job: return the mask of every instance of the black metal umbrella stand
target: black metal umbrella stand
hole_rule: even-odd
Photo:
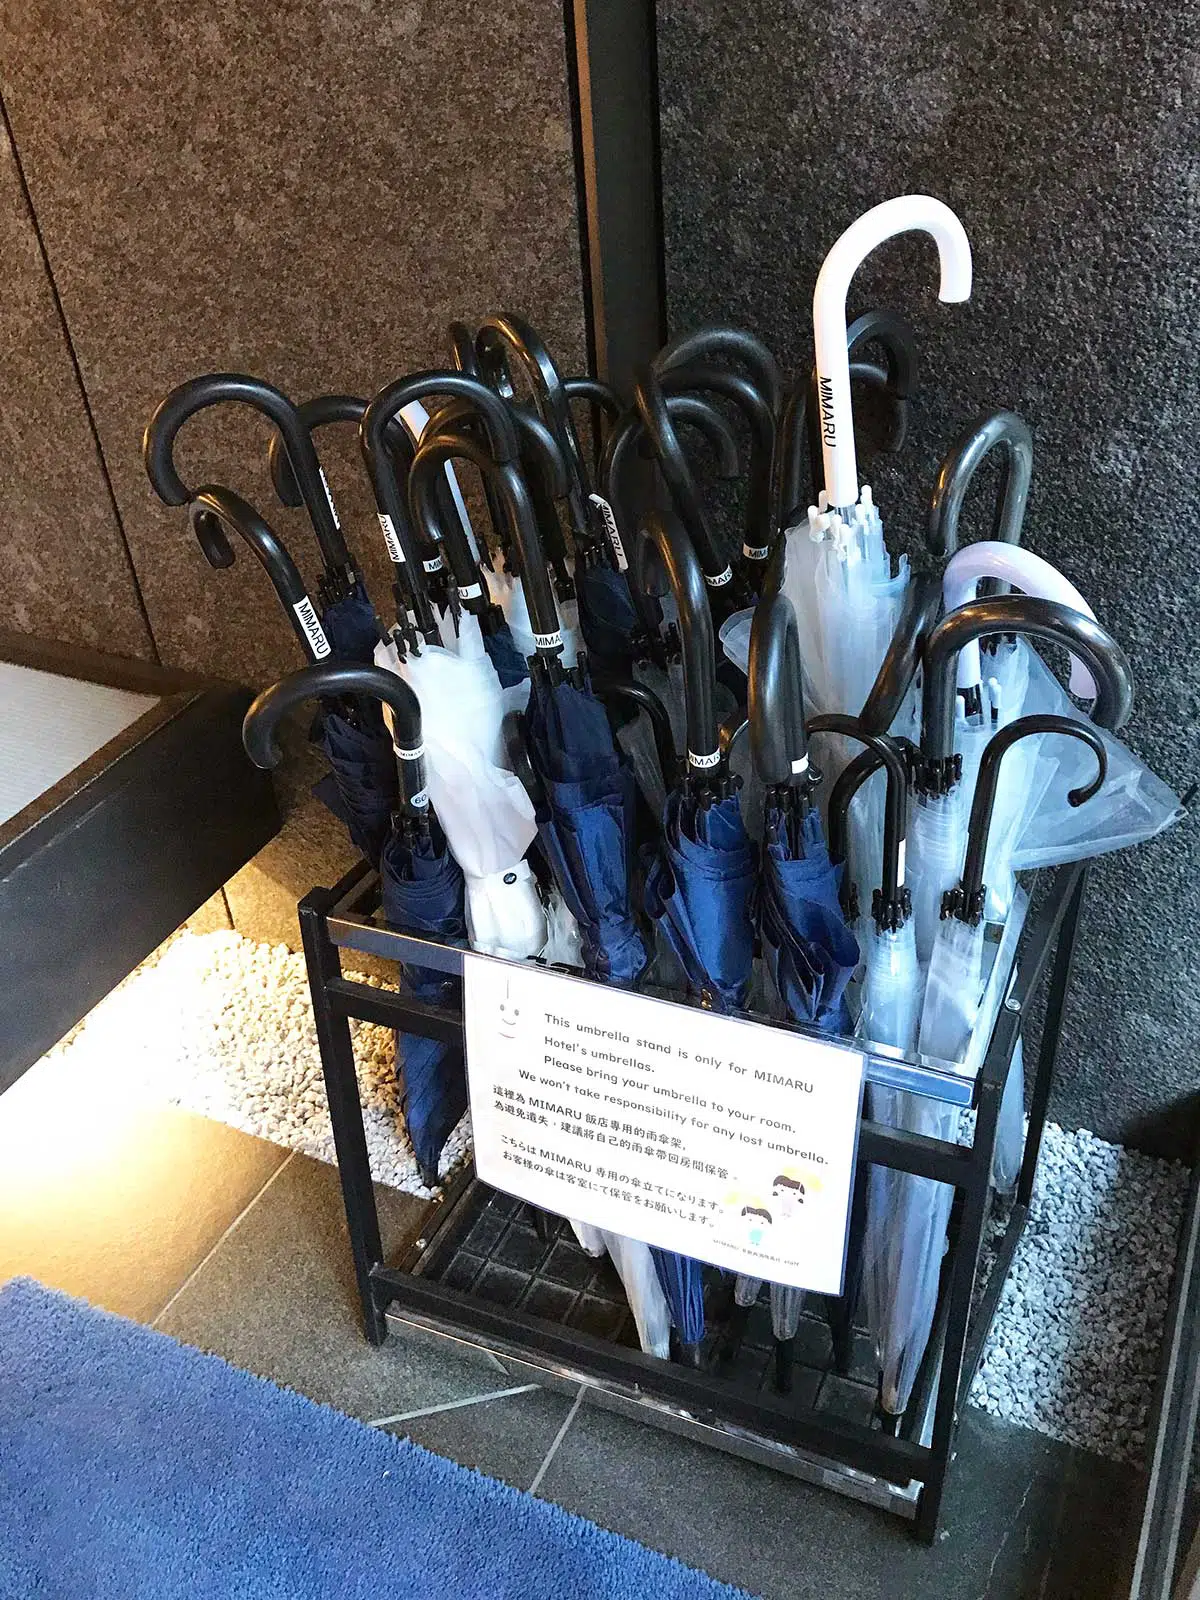
[[[366,1337],[381,1345],[392,1323],[469,1344],[536,1373],[538,1383],[577,1390],[581,1383],[592,1402],[885,1508],[909,1520],[915,1538],[934,1541],[957,1427],[1028,1211],[1054,1074],[1087,876],[1086,863],[1055,872],[1026,922],[974,1089],[975,1141],[967,1147],[862,1121],[858,1159],[951,1184],[955,1193],[934,1332],[903,1424],[895,1435],[872,1425],[876,1380],[868,1341],[861,1335],[865,1363],[837,1371],[825,1319],[806,1315],[800,1327],[792,1392],[783,1396],[771,1386],[770,1326],[747,1329],[742,1356],[732,1373],[693,1370],[645,1355],[637,1347],[618,1282],[576,1248],[567,1227],[532,1215],[520,1202],[484,1186],[468,1167],[449,1187],[433,1222],[396,1266],[386,1264],[370,1172],[350,1029],[352,1017],[451,1043],[463,1039],[463,1014],[347,979],[342,972],[343,949],[459,974],[462,951],[392,933],[380,924],[378,876],[362,863],[331,889],[315,889],[300,903],[299,915]],[[1003,1087],[1020,1028],[1045,988],[1043,1020],[1021,1176],[985,1281],[981,1272],[982,1247],[993,1209],[989,1177]]]

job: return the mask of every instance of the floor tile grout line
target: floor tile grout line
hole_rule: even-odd
[[[367,1425],[376,1428],[434,1415],[539,1390],[540,1386],[533,1383],[500,1390],[481,1393],[450,1402],[369,1420]]]
[[[226,1228],[206,1254],[171,1295],[165,1304],[149,1325],[152,1329],[157,1328],[162,1319],[185,1291],[210,1262],[218,1251],[245,1219],[258,1202],[295,1157],[296,1151],[289,1150],[284,1159],[233,1221]]]
[[[570,1409],[553,1440],[528,1490],[529,1494],[535,1494],[577,1414],[583,1401],[588,1384],[580,1384],[578,1392]]]

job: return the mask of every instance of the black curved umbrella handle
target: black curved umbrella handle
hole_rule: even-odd
[[[447,426],[444,432],[427,429],[407,481],[408,505],[414,525],[423,531],[428,540],[440,539],[457,589],[458,599],[467,610],[478,617],[485,632],[493,631],[497,619],[474,554],[458,518],[445,519],[439,490],[445,483],[445,465],[455,460],[466,460],[486,475],[496,472],[496,464],[485,444],[474,436]]]
[[[410,815],[426,816],[429,803],[425,783],[420,707],[416,694],[402,678],[383,668],[356,663],[328,662],[300,669],[257,695],[246,713],[242,731],[244,748],[256,766],[268,770],[278,766],[283,757],[276,734],[281,719],[293,708],[309,700],[351,695],[378,699],[392,710],[392,735],[402,807]]]
[[[542,492],[552,501],[566,498],[568,485],[566,465],[561,451],[550,429],[536,416],[523,407],[514,404],[510,406],[510,414],[516,427],[523,469],[536,474]],[[447,402],[430,415],[431,431],[443,433],[459,429],[477,418],[478,413],[472,402],[459,398]]]
[[[315,396],[300,403],[296,408],[301,419],[311,435],[318,428],[341,423],[357,424],[366,408],[366,401],[358,397],[339,394]],[[283,505],[293,508],[301,506],[303,502],[282,434],[277,428],[271,436],[268,448],[268,462],[276,495]]]
[[[460,373],[475,378],[481,378],[475,346],[475,339],[468,325],[459,320],[452,320],[447,327],[447,335],[455,368]]]
[[[661,385],[666,396],[691,388],[720,395],[737,405],[749,427],[751,443],[742,556],[756,569],[768,560],[778,532],[778,517],[775,493],[775,457],[777,445],[777,418],[762,390],[747,378],[724,369],[698,365],[673,368],[659,376]]]
[[[1042,734],[1055,734],[1077,739],[1090,747],[1098,759],[1096,777],[1086,786],[1069,791],[1067,801],[1074,808],[1096,796],[1106,780],[1108,767],[1106,746],[1094,726],[1068,717],[1051,714],[1036,714],[1017,719],[997,732],[988,743],[981,760],[970,813],[963,873],[959,888],[947,892],[943,904],[943,915],[950,914],[973,926],[983,917],[986,890],[982,878],[1001,765],[1008,750],[1025,738]]]
[[[409,485],[416,476],[419,485],[424,475],[423,456],[427,448],[438,455],[438,467],[443,466],[447,447],[453,445],[453,454],[472,461],[494,487],[517,554],[525,599],[534,635],[536,656],[554,671],[564,648],[561,627],[549,574],[537,536],[535,512],[521,469],[512,461],[498,462],[481,442],[457,433],[424,441],[418,450]]]
[[[1130,662],[1119,645],[1094,619],[1056,602],[1026,595],[1009,595],[976,600],[947,614],[927,636],[923,653],[924,671],[921,782],[923,788],[946,789],[955,779],[953,752],[956,702],[956,672],[958,651],[971,640],[994,634],[1019,634],[1061,644],[1089,668],[1098,688],[1091,721],[1116,733],[1132,713],[1134,687]]]
[[[867,732],[855,718],[841,714],[827,714],[810,719],[807,725],[809,734],[817,732],[837,733],[863,743],[877,756],[885,769],[887,782],[883,844],[882,883],[873,895],[872,914],[878,929],[895,931],[904,924],[911,909],[911,896],[904,882],[904,865],[907,819],[908,780],[907,765],[902,745],[890,736]],[[847,820],[843,814],[839,822],[843,840]]]
[[[837,865],[844,864],[848,856],[848,814],[853,798],[866,781],[884,767],[884,758],[875,749],[867,747],[842,770],[829,793],[828,810],[828,849],[831,862]]]
[[[655,356],[652,363],[654,371],[661,376],[678,367],[711,362],[714,357],[724,356],[740,361],[749,372],[773,415],[778,418],[783,400],[783,376],[775,357],[764,343],[746,330],[724,324],[707,324],[671,339]]]
[[[626,410],[609,435],[600,465],[598,502],[607,527],[616,566],[621,568],[628,562],[621,531],[632,540],[636,518],[631,508],[638,498],[630,478],[638,460],[637,449],[648,440],[645,428],[637,409]],[[726,481],[736,478],[740,469],[737,440],[727,418],[713,405],[696,394],[666,396],[668,413],[674,423],[688,423],[696,427],[715,453],[717,475]],[[655,619],[647,624],[652,629],[658,625]],[[639,592],[634,584],[635,601]]]
[[[523,319],[509,312],[484,319],[476,335],[476,351],[482,377],[506,398],[513,398],[514,392],[508,365],[509,354],[519,360],[528,380],[538,412],[558,442],[566,462],[569,483],[568,498],[573,534],[579,548],[586,548],[593,540],[587,510],[588,476],[564,381],[549,351],[535,329]]]
[[[359,425],[359,444],[373,488],[377,512],[397,580],[406,593],[420,630],[429,641],[437,642],[438,630],[422,574],[424,559],[408,514],[408,509],[387,444],[390,424],[404,405],[433,396],[466,398],[474,404],[487,430],[495,458],[515,461],[518,451],[516,429],[505,404],[488,387],[470,376],[445,370],[426,370],[394,381],[379,392],[368,405]]]
[[[811,787],[812,779],[805,728],[798,626],[793,605],[783,593],[779,592],[757,602],[752,623],[748,669],[748,713],[751,753],[755,768],[765,786],[789,785]]]
[[[623,413],[624,407],[619,394],[609,383],[591,376],[581,375],[563,379],[563,388],[570,403],[586,403],[597,407],[609,423],[615,423]]]
[[[666,396],[656,374],[647,366],[640,369],[635,382],[635,403],[674,505],[698,561],[706,588],[719,592],[733,583],[733,573],[710,526],[700,493],[672,424]]]
[[[660,698],[646,685],[635,680],[609,678],[593,673],[591,686],[594,694],[606,705],[617,702],[645,712],[649,721],[664,785],[669,791],[675,783],[679,761],[676,753],[669,715]]]
[[[870,732],[887,733],[899,711],[921,661],[926,638],[938,621],[942,604],[942,582],[937,574],[916,574],[910,580],[895,629],[872,687],[859,715],[859,723]]]
[[[998,501],[991,539],[1019,544],[1026,511],[1033,467],[1033,436],[1027,424],[1015,412],[1001,411],[984,418],[960,437],[942,461],[928,509],[925,538],[928,550],[940,560],[948,559],[958,549],[958,526],[964,500],[973,478],[986,457],[997,448],[1004,454],[1004,476],[1002,493]]]
[[[281,390],[249,375],[218,372],[193,379],[174,388],[157,407],[143,434],[143,457],[147,474],[156,493],[167,505],[184,505],[195,497],[178,473],[173,456],[176,439],[185,422],[202,410],[223,403],[245,403],[270,418],[282,436],[298,489],[318,541],[327,573],[335,581],[353,577],[352,563],[310,434],[296,406]]]
[[[697,557],[681,527],[670,525],[659,513],[650,513],[642,523],[635,547],[635,581],[644,592],[650,592],[650,566],[656,553],[665,571],[679,612],[684,678],[688,779],[697,786],[722,790],[725,776],[715,706],[715,652],[713,624],[703,575]]]
[[[228,536],[234,534],[243,539],[267,573],[292,628],[309,662],[318,662],[330,656],[332,650],[300,572],[280,538],[251,504],[229,489],[208,484],[196,490],[187,508],[191,526],[211,567],[222,569],[233,565],[235,557]]]

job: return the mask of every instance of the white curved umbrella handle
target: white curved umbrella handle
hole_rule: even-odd
[[[940,270],[939,300],[958,303],[970,297],[972,277],[971,249],[962,223],[943,202],[925,195],[906,195],[889,200],[867,211],[845,230],[827,254],[817,279],[813,301],[816,370],[825,485],[830,505],[842,511],[856,504],[859,497],[847,340],[846,299],[850,283],[861,262],[887,239],[908,231],[928,232],[938,247]]]
[[[947,613],[974,598],[979,581],[992,577],[1006,582],[1026,594],[1055,601],[1095,619],[1095,612],[1079,590],[1052,564],[1023,547],[999,541],[983,541],[961,548],[950,558],[943,575],[943,601]],[[973,640],[958,653],[957,682],[960,689],[973,688],[982,682],[978,640]],[[1098,693],[1094,677],[1082,661],[1072,655],[1069,686],[1072,693],[1084,699],[1094,699]]]

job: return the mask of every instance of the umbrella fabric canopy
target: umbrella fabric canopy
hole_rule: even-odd
[[[375,727],[361,727],[337,709],[339,702],[329,701],[319,713],[313,730],[332,770],[313,787],[312,793],[346,826],[353,844],[370,864],[378,866],[383,843],[388,834],[397,795],[392,745],[380,718]]]
[[[632,637],[640,622],[625,574],[602,560],[590,559],[575,567],[575,580],[578,603],[579,626],[583,642],[596,665],[607,667],[628,666],[632,655]]]
[[[851,1027],[844,992],[861,959],[857,941],[847,926],[838,902],[838,872],[830,863],[819,812],[811,809],[801,823],[799,850],[795,852],[786,816],[780,807],[767,806],[762,870],[758,891],[758,919],[765,960],[777,992],[791,1021],[810,1023],[831,1033],[847,1033]]]
[[[621,1279],[637,1326],[642,1351],[668,1360],[670,1340],[670,1312],[658,1279],[650,1247],[639,1241],[572,1219],[571,1226],[582,1249],[596,1260],[608,1252]]]
[[[533,684],[525,720],[525,737],[530,759],[545,788],[545,804],[539,819],[542,846],[565,901],[580,928],[585,971],[597,980],[631,987],[645,967],[648,954],[631,912],[630,883],[634,796],[633,776],[616,751],[605,708],[589,690],[564,679],[554,684],[540,671]]]
[[[690,992],[718,1012],[744,1009],[750,993],[754,944],[750,907],[755,878],[755,856],[735,795],[707,805],[688,794],[676,791],[667,798],[661,846],[648,864],[644,894],[645,910],[662,932],[686,974]]]
[[[439,942],[462,943],[466,936],[463,874],[447,848],[441,829],[433,821],[427,835],[409,843],[393,832],[384,846],[380,861],[381,904],[387,924],[398,932],[438,938]],[[416,1035],[397,1033],[397,1065],[400,1073],[402,1113],[424,1182],[430,1189],[437,1186],[439,1157],[446,1141],[468,1107],[462,1048]],[[420,1001],[443,1006],[455,1003],[458,981],[436,971],[405,962],[400,973],[400,992]]]

